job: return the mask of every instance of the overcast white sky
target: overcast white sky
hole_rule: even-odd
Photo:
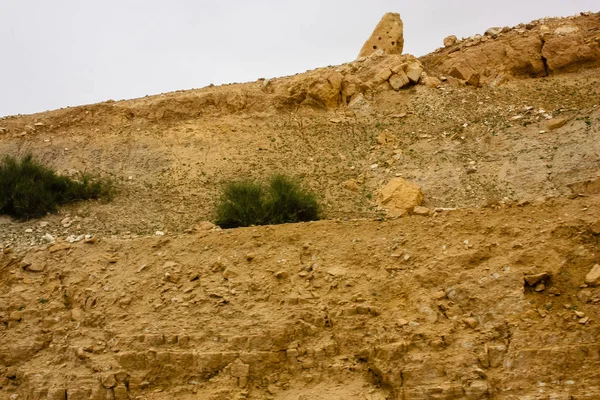
[[[441,45],[443,38],[451,34],[464,37],[483,32],[491,26],[510,26],[547,16],[568,16],[583,11],[600,11],[599,0],[505,0],[501,1],[445,0],[394,1],[390,0],[257,0],[251,1],[149,0],[0,0],[0,116],[35,112],[114,99],[119,100],[182,89],[198,88],[211,84],[251,81],[258,79],[288,75],[322,66],[339,64],[353,60],[383,14],[389,11],[401,13],[405,27],[405,52],[419,56],[430,52]]]

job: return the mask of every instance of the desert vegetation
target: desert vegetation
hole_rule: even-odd
[[[217,210],[217,225],[223,228],[232,228],[259,225],[279,224],[312,221],[319,219],[319,205],[314,194],[301,186],[299,181],[282,174],[275,174],[270,178],[266,188],[259,183],[249,180],[230,182],[225,185]]]
[[[50,213],[56,212],[59,205],[89,199],[108,199],[112,197],[114,186],[108,178],[96,178],[89,174],[83,172],[74,178],[60,175],[50,168],[37,161],[30,154],[19,159],[12,156],[5,156],[0,163],[0,214],[6,214],[21,220],[40,217]]]

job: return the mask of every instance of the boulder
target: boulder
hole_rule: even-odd
[[[460,62],[453,66],[449,73],[450,76],[464,81],[468,84],[474,86],[478,86],[480,81],[480,74],[473,69],[468,63]]]
[[[457,43],[458,40],[456,36],[452,35],[447,37],[443,40],[443,43],[445,47],[450,47]]]
[[[424,79],[424,83],[426,87],[431,88],[436,88],[441,85],[441,81],[438,78],[434,77],[429,77],[429,76]]]
[[[398,13],[386,13],[376,27],[371,36],[364,44],[359,54],[358,58],[369,56],[378,50],[382,50],[387,54],[402,54],[404,44],[403,29],[403,23]]]
[[[378,191],[376,198],[377,201],[381,206],[386,208],[391,215],[402,215],[408,212],[412,212],[416,206],[420,206],[423,201],[423,192],[419,185],[401,178],[393,178],[390,182]]]
[[[424,70],[420,63],[418,62],[412,62],[414,63],[409,63],[405,71],[407,76],[410,80],[410,81],[414,83],[418,83]]]
[[[410,84],[411,80],[408,78],[407,74],[403,71],[399,71],[398,73],[391,76],[389,80],[389,83],[393,89],[397,91],[406,86]]]
[[[585,43],[584,38],[580,35],[571,35],[567,36],[560,36],[547,39],[544,44],[542,51],[542,55],[546,60],[549,71],[551,72],[576,69],[585,64],[589,64],[595,62],[600,62],[600,50],[594,49],[589,45]]]
[[[600,264],[595,264],[588,274],[586,275],[585,279],[585,283],[591,287],[595,287],[600,286]]]
[[[486,36],[496,37],[497,36],[501,33],[502,33],[503,29],[502,27],[491,27],[493,28],[489,28],[485,33]]]

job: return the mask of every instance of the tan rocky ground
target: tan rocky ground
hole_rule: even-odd
[[[0,218],[0,399],[421,399],[600,399],[600,293],[593,268],[600,263],[600,89],[600,15],[591,13],[572,18],[545,20],[460,41],[420,59],[378,52],[350,63],[283,78],[195,90],[0,119],[0,154],[32,154],[65,173],[83,170],[113,176],[118,184],[118,196],[108,204],[88,202],[63,208],[59,214],[24,223]],[[214,219],[214,205],[223,183],[241,176],[263,179],[276,170],[298,176],[321,197],[327,221],[221,231],[202,221]],[[382,187],[397,176],[421,186],[426,209],[413,210],[417,215],[394,218],[376,201]],[[517,70],[513,51],[533,66],[542,59],[543,70]],[[526,50],[538,38],[541,45],[538,53]],[[493,48],[498,58],[479,58]],[[565,61],[562,68],[552,68],[553,59]],[[578,46],[549,45],[564,41]]]

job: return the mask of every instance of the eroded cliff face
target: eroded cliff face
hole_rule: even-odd
[[[429,70],[461,80],[474,86],[483,85],[497,85],[515,78],[540,77],[558,73],[578,70],[585,67],[595,67],[600,65],[600,13],[583,13],[579,16],[567,18],[548,18],[538,20],[512,28],[491,28],[482,35],[476,35],[460,41],[454,37],[446,38],[444,48],[426,56],[421,59]]]
[[[79,107],[0,120],[0,153],[32,154],[65,174],[81,171],[109,174],[118,181],[119,193],[111,204],[88,202],[70,206],[41,220],[20,222],[0,217],[0,399],[332,399],[600,399],[600,252],[600,80],[596,60],[597,13],[572,18],[544,20],[512,29],[492,29],[484,36],[460,42],[450,38],[445,49],[422,58],[379,51],[342,66],[324,68],[289,77]],[[222,231],[210,223],[221,183],[245,176],[258,180],[280,170],[299,177],[319,195],[328,221]],[[492,52],[499,58],[469,58]]]

